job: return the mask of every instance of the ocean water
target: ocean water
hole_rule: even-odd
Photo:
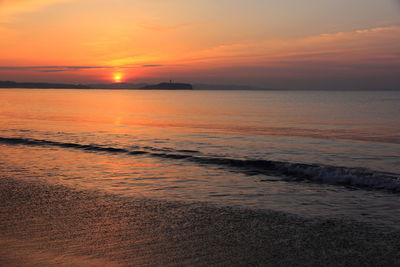
[[[400,92],[389,91],[375,92],[267,91],[157,91],[129,90],[41,90],[1,89],[0,94],[0,176],[29,181],[41,181],[110,193],[132,198],[207,203],[223,206],[236,206],[256,210],[274,210],[310,217],[344,218],[383,227],[400,228]]]

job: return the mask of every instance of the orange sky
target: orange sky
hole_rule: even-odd
[[[153,0],[0,0],[0,80],[70,82],[112,82],[117,74],[126,82],[160,81],[171,79],[193,83],[246,84],[263,87],[284,88],[344,88],[397,88],[400,83],[400,1],[390,0],[325,0],[299,0],[295,2],[287,0],[223,0],[215,1],[173,0],[169,1]]]

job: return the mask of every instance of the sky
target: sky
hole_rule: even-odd
[[[193,83],[249,85],[266,88],[305,89],[400,89],[400,1],[394,0],[201,0],[0,0],[0,80],[62,82],[74,83],[151,82],[170,80]]]

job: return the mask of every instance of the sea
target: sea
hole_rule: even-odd
[[[154,90],[85,90],[43,89],[0,89],[0,176],[28,182],[37,181],[84,190],[91,190],[133,199],[164,201],[177,201],[185,203],[206,203],[220,207],[235,207],[256,211],[276,211],[308,218],[329,218],[353,221],[388,229],[400,229],[400,91],[275,91],[183,90],[170,91]]]

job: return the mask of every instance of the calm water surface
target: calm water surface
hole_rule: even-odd
[[[343,217],[390,227],[398,227],[400,220],[399,190],[400,158],[400,92],[323,92],[303,91],[299,92],[219,91],[53,90],[1,89],[0,94],[0,170],[2,175],[31,180],[41,180],[106,191],[129,196],[173,200],[212,202],[221,205],[237,205],[255,209],[271,209],[311,216]]]

